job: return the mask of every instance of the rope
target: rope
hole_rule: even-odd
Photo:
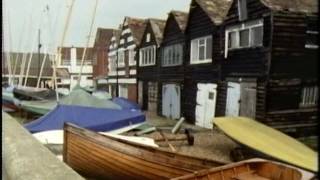
[[[89,45],[90,40],[91,38],[93,26],[96,14],[97,7],[98,3],[98,0],[96,0],[93,13],[91,22],[89,34],[85,48],[83,52],[82,58],[81,60],[81,64],[78,80],[77,84],[80,85],[81,76],[83,68],[85,55],[86,53],[87,48]]]

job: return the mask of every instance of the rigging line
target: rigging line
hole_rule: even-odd
[[[96,0],[93,13],[91,22],[89,34],[86,45],[84,49],[81,61],[80,71],[79,73],[78,80],[77,84],[80,85],[81,76],[83,68],[85,55],[86,53],[87,48],[89,45],[92,33],[93,26],[95,19],[96,13],[98,2],[98,0]]]
[[[39,87],[42,75],[44,66],[47,59],[49,45],[49,41],[51,40],[48,40],[50,36],[50,31],[49,33],[50,28],[49,24],[50,26],[49,20],[50,20],[49,16],[50,18],[49,13],[49,8],[47,4],[46,8],[47,6],[47,11],[45,11],[47,15],[47,22],[49,29],[48,31],[47,29],[47,44],[48,42],[47,46],[44,46],[44,55],[41,66],[39,75],[37,83],[37,87],[36,85],[37,89]]]
[[[51,37],[49,41],[52,43],[49,49],[50,52],[51,50],[53,54],[56,54],[57,50],[56,52],[57,49],[53,47],[57,47],[58,46],[58,42],[56,41],[54,41],[54,39],[58,39],[53,37],[57,37],[58,33],[58,30],[56,30],[53,34],[52,30],[54,29],[58,29],[53,27],[55,26],[53,25],[56,25],[58,21],[60,13],[59,12],[61,12],[62,8],[63,8],[62,3],[59,3],[59,5],[56,12],[57,12],[55,15],[54,22],[53,20],[51,24],[49,23],[47,24],[51,25],[49,30],[51,30],[47,32],[49,32],[49,37]]]
[[[23,52],[21,60],[22,61],[20,67],[20,72],[18,86],[22,86],[23,76],[25,68],[26,61],[27,59],[27,54],[28,54],[27,52]],[[30,13],[29,21],[28,25],[29,24],[28,30],[29,28],[31,32],[32,18],[32,13]],[[24,38],[25,42],[24,43],[22,41],[21,44],[23,44],[22,47],[24,49],[26,48],[27,44],[28,36],[24,36],[27,38]],[[27,30],[26,33],[27,34],[28,34]]]
[[[34,53],[35,47],[36,49],[37,42],[36,44],[37,38],[37,37],[35,34],[33,45],[29,54],[30,54],[28,63],[27,70],[24,83],[24,86],[28,85],[27,84],[28,79],[29,75],[30,67],[31,63]],[[43,22],[43,19],[41,19],[38,23],[38,27],[40,28]]]
[[[21,51],[21,47],[23,35],[23,31],[22,33],[21,31],[19,39],[21,41],[18,41],[18,47],[16,56],[14,61],[13,76],[13,80],[15,80],[16,71],[17,67],[18,61],[20,54],[19,52]],[[25,29],[27,25],[26,23],[27,17],[25,16],[24,20],[23,29]]]
[[[8,28],[7,32],[8,38],[8,49],[7,56],[6,60],[7,58],[8,76],[8,82],[10,86],[12,84],[12,80],[11,78],[12,74],[11,63],[11,52],[10,52],[12,49],[12,39],[11,35],[10,18],[10,14],[8,8],[6,8],[7,10],[6,9],[7,19],[7,24]]]
[[[22,61],[20,67],[20,72],[18,86],[22,86],[24,73],[25,69],[26,61],[27,61],[27,57],[28,53],[26,52],[24,52],[22,56]],[[30,13],[29,26],[29,27],[25,29],[28,29],[31,33],[32,29],[32,18],[35,6],[33,6]],[[27,31],[25,31],[26,36],[25,36],[26,38],[24,40],[24,44],[22,41],[21,43],[24,50],[25,50],[28,45],[28,38],[30,33]]]
[[[54,66],[53,70],[54,86],[55,86],[57,102],[59,102],[59,98],[57,90],[57,84],[56,71],[56,67],[57,61],[58,59],[60,63],[61,57],[61,49],[63,45],[67,30],[69,26],[71,16],[74,5],[75,0],[71,0],[71,5],[67,15],[67,18],[64,25],[64,28],[62,37],[60,47],[58,47],[58,54],[57,52],[56,57],[54,61],[53,62],[53,66]]]

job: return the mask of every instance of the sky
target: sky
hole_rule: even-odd
[[[3,6],[3,33],[4,37],[3,46],[6,51],[25,52],[37,52],[38,36],[39,28],[40,30],[40,37],[42,45],[41,52],[47,51],[53,53],[56,51],[56,47],[61,44],[62,38],[62,33],[66,19],[72,0],[2,0]],[[98,2],[89,48],[92,47],[97,27],[106,28],[117,28],[122,22],[125,16],[145,18],[153,18],[166,19],[168,13],[172,10],[178,10],[187,12],[189,8],[190,0],[74,0],[74,5],[72,13],[63,46],[69,46],[84,47],[87,43],[89,33],[96,1]]]

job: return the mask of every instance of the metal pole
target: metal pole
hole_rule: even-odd
[[[40,57],[41,59],[40,55],[40,51],[42,44],[41,46],[40,35],[40,28],[38,31],[38,71],[39,69],[38,74],[38,79],[40,76],[40,70],[41,72],[40,63],[41,65],[40,60],[41,62]]]
[[[119,97],[119,93],[118,90],[119,92],[118,83],[118,58],[119,58],[118,54],[118,50],[116,50],[117,57],[116,62],[116,97]]]

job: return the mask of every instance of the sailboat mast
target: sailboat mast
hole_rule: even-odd
[[[67,15],[67,18],[65,22],[63,33],[60,46],[58,49],[58,52],[54,61],[53,62],[53,74],[54,84],[56,91],[56,96],[58,102],[59,100],[59,98],[57,90],[57,85],[56,70],[56,66],[57,60],[61,58],[61,51],[65,38],[67,30],[69,26],[71,16],[75,0],[71,0],[71,5]]]
[[[96,12],[98,1],[99,0],[96,0],[95,4],[92,18],[90,28],[89,34],[86,45],[84,49],[81,61],[81,65],[78,79],[77,84],[80,85],[81,76],[83,68],[85,55],[86,53],[87,48],[89,45],[91,39],[93,26],[95,18]]]

